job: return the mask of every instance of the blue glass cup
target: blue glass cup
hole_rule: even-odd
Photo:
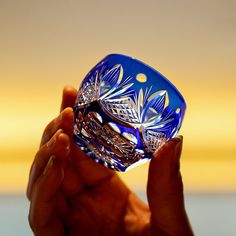
[[[167,141],[176,135],[180,128],[186,108],[186,104],[183,97],[173,84],[157,71],[140,61],[131,57],[119,54],[110,54],[95,66],[85,77],[80,86],[74,108],[75,119],[74,128],[74,140],[79,148],[97,162],[111,169],[119,171],[124,171],[143,163],[152,158],[153,154]]]

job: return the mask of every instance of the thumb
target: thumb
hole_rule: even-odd
[[[150,163],[147,188],[147,195],[151,213],[151,226],[155,229],[164,233],[168,235],[182,236],[187,235],[193,235],[188,219],[185,209],[184,203],[183,186],[182,180],[180,172],[180,159],[182,148],[183,139],[181,135],[177,137],[172,139],[162,146],[160,150],[155,153]]]

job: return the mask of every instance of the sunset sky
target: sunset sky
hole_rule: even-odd
[[[150,65],[162,73],[178,88],[185,98],[187,105],[186,115],[180,132],[184,137],[184,144],[182,164],[182,172],[186,191],[214,191],[221,192],[236,191],[236,46],[236,2],[232,0],[165,1],[149,0],[110,1],[106,0],[94,1],[68,0],[34,1],[0,0],[0,100],[1,106],[0,121],[0,193],[21,193],[25,191],[29,168],[38,147],[42,132],[47,123],[58,114],[62,90],[65,85],[72,85],[78,88],[86,73],[100,60],[106,55],[112,53],[120,53],[132,56]],[[141,191],[145,190],[148,164],[120,175],[129,185]]]

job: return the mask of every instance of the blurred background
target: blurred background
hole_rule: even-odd
[[[236,108],[235,104],[236,100],[236,2],[232,0],[165,1],[153,0],[122,0],[118,1],[106,0],[95,1],[69,0],[34,1],[0,0],[0,101],[1,105],[0,122],[0,235],[32,235],[27,223],[28,205],[25,195],[29,169],[38,147],[42,132],[49,121],[58,115],[62,91],[64,85],[72,85],[78,88],[86,73],[100,60],[106,55],[112,53],[120,53],[132,56],[150,65],[162,73],[181,91],[187,102],[187,112],[180,132],[184,137],[184,145],[181,166],[186,196],[186,206],[196,235],[236,235],[235,221],[236,217]],[[148,163],[121,175],[125,182],[145,200]]]

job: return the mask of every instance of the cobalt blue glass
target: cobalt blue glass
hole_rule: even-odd
[[[119,54],[112,54],[107,56],[92,69],[83,80],[79,89],[74,108],[75,119],[74,130],[74,140],[80,149],[97,162],[111,169],[119,171],[125,171],[146,161],[152,158],[154,152],[160,148],[165,142],[176,135],[181,126],[186,107],[186,104],[180,92],[161,74],[152,68],[140,61],[131,57]]]

